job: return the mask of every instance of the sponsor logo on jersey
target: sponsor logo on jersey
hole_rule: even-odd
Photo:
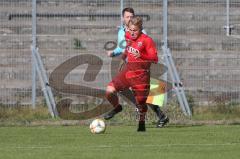
[[[134,48],[130,46],[128,46],[127,49],[128,52],[134,55],[139,55],[140,54],[139,50]]]

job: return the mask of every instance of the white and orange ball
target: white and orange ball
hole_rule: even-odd
[[[96,134],[104,133],[106,129],[106,125],[104,121],[101,119],[96,119],[92,121],[90,125],[90,129],[91,133]]]

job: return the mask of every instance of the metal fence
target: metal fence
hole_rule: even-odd
[[[226,25],[227,13],[225,0],[216,0],[212,1],[202,0],[168,0],[168,43],[173,55],[178,70],[188,96],[192,97],[196,105],[211,105],[220,102],[227,104],[239,102],[239,86],[240,74],[239,57],[240,43],[239,39],[240,3],[236,0],[230,0],[229,18],[229,22],[234,28],[228,37],[224,28]],[[133,7],[136,13],[142,16],[144,20],[144,27],[147,32],[155,41],[158,47],[160,54],[163,39],[162,20],[162,0],[123,0],[122,6],[120,1],[106,0],[47,0],[37,0],[37,14],[36,43],[48,76],[60,65],[74,56],[90,54],[101,58],[103,62],[101,70],[99,74],[94,81],[83,83],[86,85],[103,89],[111,79],[111,64],[112,60],[106,56],[104,45],[109,41],[117,40],[117,31],[120,24],[120,12],[123,7]],[[0,103],[7,106],[18,105],[32,105],[32,66],[31,62],[32,28],[32,0],[1,0],[0,3],[0,71]],[[65,83],[78,84],[83,81],[86,65],[82,65],[77,67],[69,73],[65,79]],[[39,104],[44,102],[41,86],[37,78],[37,103]],[[98,100],[88,100],[79,95],[73,93],[77,103],[98,102]],[[60,92],[54,91],[55,99],[73,95],[70,93]],[[170,101],[172,96],[168,96]]]
[[[185,87],[189,95],[193,97],[197,104],[213,105],[221,103],[222,104],[228,104],[239,103],[239,91],[240,69],[238,64],[239,60],[239,52],[240,48],[238,34],[239,36],[239,14],[240,1],[227,1],[223,0],[205,1],[198,1],[178,0],[176,1],[171,1],[169,6],[169,46],[171,49]],[[225,28],[227,24],[227,2],[229,2],[229,23],[235,27],[230,36],[227,37]]]

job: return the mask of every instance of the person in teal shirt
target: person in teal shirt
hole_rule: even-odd
[[[108,56],[111,57],[115,57],[120,55],[125,52],[126,45],[125,34],[128,29],[127,24],[128,24],[130,19],[135,15],[134,13],[134,9],[129,7],[128,8],[124,8],[122,11],[122,17],[123,25],[119,27],[118,34],[117,47],[113,50],[111,50],[107,51]],[[148,106],[155,112],[159,119],[157,123],[157,127],[160,128],[164,127],[165,124],[169,122],[169,118],[163,112],[160,108],[160,106],[153,104],[149,104],[148,102]],[[147,34],[145,30],[143,28],[142,32],[145,34]],[[107,119],[111,116],[105,116],[106,120]],[[113,117],[112,115],[111,117]],[[111,112],[110,113],[111,115]]]

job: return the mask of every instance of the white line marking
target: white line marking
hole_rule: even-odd
[[[174,146],[172,147],[176,146],[174,147],[182,146],[180,147],[185,146],[230,146],[239,145],[240,143],[221,143],[217,144],[219,143],[213,144],[209,143],[203,144],[196,144],[192,143],[194,144],[166,144],[152,145],[146,144],[148,145],[120,145],[116,146],[108,145],[90,146],[87,147],[98,148],[107,148],[122,147],[126,147],[124,148],[129,147],[171,147]]]
[[[6,149],[50,149],[54,147],[51,146],[4,146],[4,148],[2,147],[0,147],[0,149],[3,149],[1,150]]]

